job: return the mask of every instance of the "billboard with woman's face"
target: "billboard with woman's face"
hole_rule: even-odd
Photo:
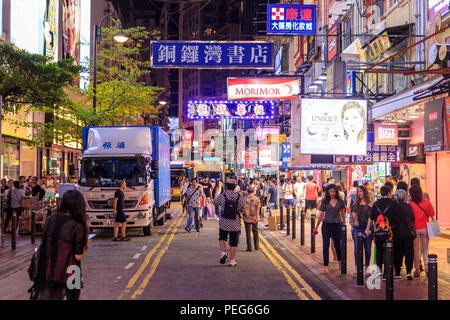
[[[306,154],[347,155],[365,155],[367,150],[367,100],[333,99],[301,99],[301,153]]]
[[[80,0],[62,0],[63,5],[62,10],[63,16],[62,20],[63,26],[63,59],[74,58],[77,64],[80,64],[80,36],[81,14],[81,7]]]

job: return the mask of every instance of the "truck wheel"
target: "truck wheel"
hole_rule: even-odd
[[[158,222],[158,225],[162,225],[161,226],[165,224],[166,220],[165,212],[162,217]]]
[[[143,230],[144,236],[151,236],[151,223],[149,226],[145,227],[143,227]]]

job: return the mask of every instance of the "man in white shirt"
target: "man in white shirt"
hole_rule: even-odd
[[[298,212],[303,212],[305,208],[305,204],[306,186],[306,178],[304,177],[298,177],[296,182],[294,186],[294,191],[296,198],[297,213]],[[300,217],[300,215],[297,216]]]
[[[285,206],[286,208],[290,208],[293,207],[294,203],[294,185],[293,187],[291,178],[287,178],[286,182],[283,184],[282,188],[282,192],[284,200]]]

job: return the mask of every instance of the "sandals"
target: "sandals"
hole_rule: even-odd
[[[120,241],[130,241],[130,238],[126,237],[122,238],[121,237]]]

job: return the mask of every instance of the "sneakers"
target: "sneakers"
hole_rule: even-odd
[[[185,229],[189,234],[191,231],[189,228],[185,227]]]
[[[220,262],[221,264],[225,264],[227,258],[227,254],[226,253],[221,255],[223,256],[220,258]]]
[[[411,274],[407,274],[407,280],[413,280],[413,278]]]
[[[230,258],[228,265],[231,266],[236,266],[237,264],[235,260],[231,260]]]
[[[113,241],[120,241],[120,238],[116,237],[111,240]]]
[[[392,277],[395,279],[401,279],[401,275],[400,274],[396,274]]]
[[[127,237],[123,237],[125,238],[121,238],[120,241],[129,241],[131,240]]]

